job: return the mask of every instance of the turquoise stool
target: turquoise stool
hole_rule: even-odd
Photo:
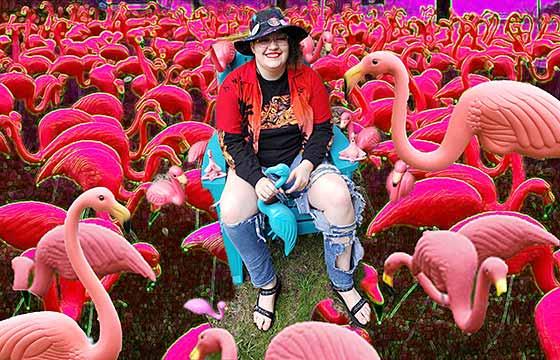
[[[358,166],[358,164],[345,160],[338,159],[338,154],[349,145],[349,141],[337,126],[333,126],[334,137],[330,152],[330,161],[345,175],[350,178]],[[222,232],[224,243],[233,283],[235,285],[239,285],[243,283],[243,265],[241,257],[232,243],[225,233]],[[218,166],[225,172],[227,172],[227,166],[219,142],[217,134],[214,134],[209,141],[206,151],[203,158],[202,169],[205,169],[208,164],[208,150],[212,152],[213,159]],[[287,204],[296,217],[297,223],[298,235],[314,233],[318,232],[310,215],[301,215],[293,203]],[[210,191],[215,202],[220,199],[225,185],[226,177],[210,180],[202,180],[202,186]],[[220,207],[219,203],[216,209],[219,217],[220,215]]]

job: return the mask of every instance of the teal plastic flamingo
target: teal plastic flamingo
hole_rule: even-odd
[[[279,201],[271,204],[267,204],[263,201],[259,199],[257,203],[259,210],[268,217],[269,223],[271,231],[267,234],[273,238],[280,237],[284,242],[284,252],[287,257],[293,249],[297,238],[297,221],[294,214],[286,205]],[[280,164],[269,168],[264,172],[265,176],[270,177],[278,178],[275,182],[276,188],[279,188],[285,184],[288,178],[291,169],[285,164]]]

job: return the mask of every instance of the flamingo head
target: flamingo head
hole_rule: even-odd
[[[484,260],[479,269],[487,278],[491,280],[494,285],[496,289],[496,294],[499,296],[507,291],[507,282],[506,278],[508,271],[508,267],[506,263],[501,259],[496,257],[490,257]]]
[[[111,191],[104,187],[95,187],[85,192],[79,196],[77,200],[88,200],[88,206],[94,209],[96,213],[104,212],[108,212],[123,225],[130,219],[131,214],[127,208],[116,201],[115,197]]]
[[[364,56],[360,62],[345,72],[344,77],[344,86],[345,94],[348,94],[353,87],[367,75],[375,77],[381,76],[385,74],[393,74],[398,73],[407,74],[407,70],[399,57],[395,53],[387,51],[377,51]]]
[[[231,63],[234,59],[236,54],[235,49],[232,42],[227,40],[221,40],[223,41],[218,41],[211,45],[210,51],[211,57],[212,62],[216,68],[217,72],[223,72],[229,63]]]
[[[217,310],[218,308],[219,313],[224,313],[227,309],[227,304],[223,301],[219,301],[217,305]]]
[[[325,51],[326,50],[329,54],[332,50],[332,45],[334,41],[334,37],[332,33],[329,31],[324,31],[321,37],[323,39]]]
[[[227,330],[219,328],[211,328],[204,331],[199,335],[197,344],[190,354],[190,360],[200,360],[205,359],[207,355],[212,353],[221,352],[221,340],[225,337],[231,337]]]
[[[349,125],[352,120],[352,113],[348,111],[344,111],[340,116],[340,120],[339,124],[340,128],[345,128]]]
[[[386,188],[389,193],[390,201],[396,201],[406,196],[411,193],[414,188],[415,180],[414,176],[409,172],[407,164],[400,160],[395,163],[394,169],[387,178],[386,183]]]
[[[384,265],[384,271],[382,277],[383,282],[392,288],[394,285],[394,275],[401,267],[406,265],[407,262],[410,257],[408,254],[398,252],[392,254],[385,260]]]
[[[172,165],[168,172],[168,176],[173,179],[175,179],[184,186],[187,182],[187,179],[182,169],[178,166]]]

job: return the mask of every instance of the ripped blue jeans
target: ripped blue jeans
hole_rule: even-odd
[[[336,289],[340,291],[350,290],[353,286],[353,274],[359,262],[363,258],[364,252],[362,245],[356,235],[356,230],[362,220],[362,214],[365,202],[362,196],[358,191],[354,183],[340,172],[334,165],[324,161],[311,174],[309,184],[292,199],[296,204],[299,212],[303,214],[309,214],[313,219],[316,228],[322,232],[324,241],[324,256],[328,277]],[[235,224],[226,224],[221,222],[222,231],[225,231],[239,253],[248,271],[252,284],[259,289],[274,280],[276,274],[270,253],[263,236],[264,218],[263,214],[258,213],[248,219]],[[329,173],[337,173],[346,181],[354,207],[355,220],[352,224],[344,225],[334,225],[329,222],[322,211],[312,208],[309,203],[308,196],[309,189],[319,177]],[[336,266],[336,258],[343,253],[348,245],[352,247],[350,265],[349,270],[345,271]],[[302,157],[298,156],[291,165],[292,169],[300,163]],[[285,184],[283,188],[288,189],[292,184]],[[279,198],[283,202],[289,200],[285,198]]]

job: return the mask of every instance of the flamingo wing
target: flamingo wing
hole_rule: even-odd
[[[491,216],[479,217],[463,226],[458,232],[466,236],[476,247],[480,262],[491,256],[497,256],[503,259],[509,259],[525,248],[538,245],[559,246],[560,240],[544,228],[521,218],[507,215],[494,214]]]
[[[161,179],[163,180],[158,180],[152,183],[152,184],[148,189],[146,193],[146,197],[149,202],[154,205],[158,206],[162,206],[170,203],[173,195],[173,189],[171,185],[169,180],[165,179]]]
[[[0,239],[6,242],[16,248],[24,250],[35,247],[43,235],[57,226],[63,224],[67,212],[63,209],[50,204],[33,201],[24,201],[5,205],[0,208]]]
[[[50,359],[67,359],[86,360],[84,353],[92,346],[76,322],[66,315],[54,312],[45,311],[16,316],[0,322],[0,358],[18,360],[35,358]]]
[[[101,226],[89,223],[79,223],[78,237],[84,252],[86,259],[98,276],[127,271],[136,273],[155,281],[155,275],[150,266],[128,241],[113,231]],[[68,259],[64,245],[63,227],[61,226],[52,230],[41,240],[36,252],[36,258],[43,261],[52,268],[57,270],[60,275],[68,279],[77,279],[76,275]]]
[[[537,158],[560,156],[560,101],[547,92],[529,84],[511,81],[496,81],[494,82],[481,84],[471,89],[470,98],[474,100],[474,106],[469,108],[470,115],[466,118],[474,129],[479,129],[482,136],[481,141],[483,147],[495,153],[502,154],[516,152]]]
[[[338,325],[321,322],[301,322],[290,326],[281,331],[278,335],[274,337],[267,350],[265,358],[272,360],[309,359],[318,358],[326,360],[335,359],[339,360],[360,359],[380,359],[379,355],[373,347],[365,340],[355,333]]]

